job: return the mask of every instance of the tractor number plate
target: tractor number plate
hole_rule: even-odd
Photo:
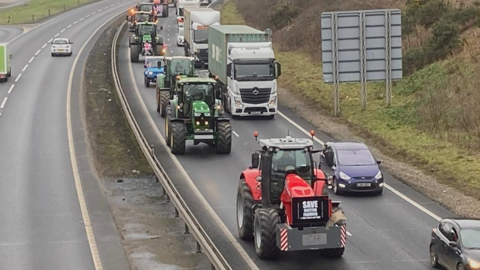
[[[319,234],[310,234],[302,235],[302,242],[303,246],[325,245],[327,244],[327,236],[325,233],[321,233]]]
[[[371,185],[371,183],[359,183],[358,182],[357,187],[370,187]]]

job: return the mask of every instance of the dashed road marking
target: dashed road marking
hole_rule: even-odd
[[[42,48],[43,50],[48,44],[47,43],[43,45]]]
[[[57,33],[54,37],[56,38],[57,37],[61,34],[59,33]]]
[[[63,29],[59,32],[62,33],[67,29]]]
[[[15,86],[15,84],[12,84],[9,89],[8,92],[9,95],[13,90]]]
[[[36,57],[41,51],[40,48],[35,54]]]
[[[23,73],[26,69],[27,69],[29,65],[27,63],[22,70]]]
[[[80,21],[76,21],[72,24],[76,24]]]
[[[15,80],[15,82],[19,82],[17,81],[21,78],[22,74],[23,73],[20,73]]]
[[[84,17],[86,18],[90,17],[90,14],[89,14]]]
[[[71,24],[67,26],[67,29],[73,26]]]
[[[8,99],[8,97],[5,97],[1,105],[0,104],[0,109],[3,109]]]
[[[52,38],[46,43],[49,43],[53,41],[53,38]]]
[[[84,17],[83,17],[78,20],[80,21],[84,20]]]
[[[29,61],[30,64],[35,58],[34,55]]]
[[[92,12],[91,15],[93,15],[97,13],[98,12]]]

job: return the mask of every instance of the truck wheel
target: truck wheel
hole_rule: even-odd
[[[170,126],[171,112],[172,114],[170,105],[169,107],[168,105],[166,109],[165,127],[165,138],[167,146],[171,147],[171,133]]]
[[[345,248],[343,246],[342,248],[326,249],[321,252],[323,252],[323,256],[329,258],[339,258],[343,256]]]
[[[261,208],[255,211],[254,226],[254,235],[255,249],[257,256],[261,259],[277,259],[280,254],[280,250],[276,244],[276,225],[280,223],[280,218],[277,211],[272,209]]]
[[[219,154],[228,154],[231,152],[232,136],[231,124],[228,122],[217,122],[217,144],[216,142],[217,147],[216,152]]]
[[[131,62],[138,62],[139,60],[139,56],[138,45],[131,45],[130,52],[131,58]]]
[[[171,149],[171,153],[174,154],[185,154],[186,144],[187,135],[185,126],[183,122],[172,122],[170,123],[171,131],[170,139]]]
[[[237,228],[240,239],[247,240],[253,240],[253,214],[252,210],[253,204],[253,197],[251,192],[249,188],[244,179],[241,179],[240,183],[238,187],[237,200],[237,206],[236,210],[237,218]]]
[[[159,102],[160,110],[159,110],[161,117],[165,117],[165,109],[167,106],[169,99],[170,96],[168,92],[163,91],[161,92],[160,93]]]

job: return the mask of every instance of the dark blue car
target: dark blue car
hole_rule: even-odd
[[[366,192],[378,194],[383,194],[384,180],[383,175],[378,165],[380,162],[375,159],[366,145],[362,143],[348,142],[330,142],[325,144],[325,148],[323,152],[324,162],[333,170],[333,181],[332,185],[335,194],[351,192]]]
[[[164,57],[162,56],[148,56],[146,57],[145,58],[145,63],[144,67],[145,69],[144,74],[145,86],[148,87],[150,86],[150,82],[156,82],[157,76],[158,74],[163,73],[164,73],[164,67],[162,64]],[[159,62],[161,67],[159,69]]]

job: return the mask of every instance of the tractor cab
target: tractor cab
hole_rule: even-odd
[[[137,23],[143,23],[148,22],[154,24],[158,23],[157,22],[157,19],[152,14],[148,12],[144,12],[140,11],[141,12],[136,12],[134,15],[129,17],[127,15],[127,20],[129,20],[130,30],[130,31],[135,32],[137,27]]]
[[[153,3],[141,3],[137,5],[136,8],[138,12],[146,12],[150,13],[155,16],[157,16],[156,15]]]
[[[178,113],[178,118],[188,117],[193,119],[190,123],[191,125],[195,124],[195,129],[208,129],[209,127],[208,121],[203,121],[204,117],[210,118],[209,117],[216,114],[215,97],[215,87],[216,81],[209,78],[182,78],[178,75],[177,79],[177,83],[174,89],[174,94],[177,98],[180,109]],[[187,124],[187,130],[189,125]],[[199,116],[203,117],[198,118]]]

